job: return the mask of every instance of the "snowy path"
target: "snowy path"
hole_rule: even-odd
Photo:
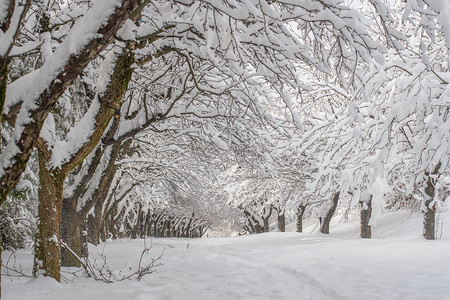
[[[152,239],[153,246],[152,253],[158,256],[164,249],[163,264],[154,274],[148,275],[140,282],[130,281],[108,284],[100,283],[88,278],[78,278],[68,284],[59,284],[49,279],[41,278],[27,282],[12,282],[4,277],[3,284],[3,300],[68,299],[138,299],[316,299],[450,299],[450,238],[433,241],[425,241],[420,236],[420,219],[407,220],[398,226],[398,215],[384,221],[374,232],[374,239],[364,240],[357,238],[357,224],[341,224],[333,228],[335,232],[327,236],[316,233],[270,233],[232,238],[186,239]],[[127,266],[136,267],[143,245],[143,240],[109,242],[104,249],[110,266],[117,270],[124,270]],[[19,250],[18,261],[28,272],[31,266],[31,256],[29,252]],[[91,253],[101,252],[103,247],[91,248]]]

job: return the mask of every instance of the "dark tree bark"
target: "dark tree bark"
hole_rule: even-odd
[[[9,59],[0,57],[0,112],[1,112],[3,111],[5,100],[8,75],[9,63]],[[0,244],[0,267],[1,265],[2,261],[1,254],[2,250],[1,241]],[[1,273],[0,275],[0,300],[1,298]],[[2,117],[1,113],[0,114],[0,123],[1,125],[1,117]],[[0,125],[0,137],[1,137],[1,127]],[[1,146],[1,138],[0,139],[0,148]]]
[[[61,234],[63,242],[67,244],[68,247],[80,257],[82,256],[81,252],[82,248],[81,239],[81,226],[82,220],[77,212],[76,203],[72,203],[67,201],[63,201],[62,208],[62,223]],[[62,266],[68,266],[80,267],[81,263],[76,256],[73,255],[69,250],[62,246],[61,251],[61,262]]]
[[[303,216],[307,206],[307,204],[300,204],[298,208],[297,209],[297,224],[296,222],[297,228],[297,232],[300,232],[300,234],[303,230]]]
[[[286,224],[285,218],[284,209],[280,211],[278,211],[278,218],[277,216],[278,224],[278,231],[281,232],[285,232],[285,222]]]
[[[6,94],[7,83],[8,77],[10,58],[6,58],[0,57],[0,111],[1,112],[3,112]],[[1,124],[2,118],[2,114],[0,113],[0,122]],[[1,135],[1,130],[0,133]]]
[[[262,220],[263,218],[263,231],[265,232],[269,232],[270,228],[269,227],[269,220],[273,210],[273,206],[271,205],[268,207],[270,208],[264,207],[263,215]]]
[[[361,238],[371,238],[371,227],[369,224],[371,216],[372,210],[372,196],[371,194],[369,201],[361,201],[360,203],[361,207],[360,218],[360,232]]]
[[[331,205],[326,214],[323,218],[322,221],[320,232],[325,234],[329,234],[329,227],[332,217],[334,214],[337,207],[338,202],[339,198],[339,192],[338,192],[336,193],[335,193],[332,200]]]
[[[36,234],[33,274],[35,276],[41,274],[52,277],[60,282],[60,266],[61,256],[60,252],[61,230],[61,218],[63,190],[64,175],[48,171],[46,164],[49,161],[48,152],[43,152],[39,149],[39,168],[40,186],[38,191],[39,202],[38,211],[39,219],[38,230]]]
[[[89,214],[87,218],[87,241],[92,244],[97,245],[98,245],[100,241],[99,234],[100,231],[99,226],[99,222],[95,213],[93,214]]]

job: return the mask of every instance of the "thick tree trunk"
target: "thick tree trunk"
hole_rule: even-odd
[[[360,218],[360,232],[361,238],[371,238],[371,227],[369,224],[371,216],[372,210],[372,196],[371,194],[369,201],[361,201],[360,203],[361,207]]]
[[[61,218],[64,176],[59,176],[48,171],[45,164],[49,159],[42,159],[45,154],[39,150],[39,168],[40,166],[39,174],[40,178],[39,199],[38,214],[39,220],[35,243],[35,254],[33,270],[33,275],[37,276],[41,274],[48,276],[60,281],[61,253],[60,241],[61,239]]]
[[[307,206],[307,204],[300,204],[297,210],[297,224],[296,222],[297,228],[297,232],[300,232],[300,234],[303,230],[303,224],[302,226],[303,216]]]
[[[82,220],[77,212],[76,203],[69,201],[63,200],[62,216],[62,220],[63,218],[61,233],[62,241],[67,244],[68,247],[81,258],[81,222]],[[62,246],[61,253],[61,262],[62,266],[69,267],[80,267],[81,263],[78,258],[74,255],[69,250]]]
[[[435,177],[439,172],[441,164],[440,162],[435,168],[431,175],[428,173],[426,173],[427,179],[427,185],[425,189],[425,192],[428,197],[425,201],[423,211],[424,216],[423,225],[423,235],[425,239],[430,240],[435,240],[435,215],[436,207],[433,202],[435,194],[435,186],[436,180],[432,178],[433,174]]]
[[[325,234],[329,234],[329,228],[332,217],[334,214],[337,207],[338,202],[339,198],[339,192],[338,192],[334,194],[332,201],[331,206],[324,217],[323,218],[321,225],[320,232]]]

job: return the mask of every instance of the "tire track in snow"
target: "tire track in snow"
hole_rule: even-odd
[[[259,258],[257,253],[252,254],[230,253],[219,250],[212,247],[204,254],[211,257],[215,256],[214,260],[217,260],[225,264],[236,264],[238,269],[245,270],[249,277],[248,282],[254,285],[254,291],[255,293],[251,299],[277,299],[281,295],[290,295],[290,299],[339,300],[344,300],[349,298],[344,297],[307,274],[301,272],[290,266],[282,264],[278,264]]]

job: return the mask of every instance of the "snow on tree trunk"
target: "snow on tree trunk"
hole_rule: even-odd
[[[307,206],[307,204],[300,204],[297,210],[297,232],[302,232],[303,230],[303,225],[302,220],[303,222],[303,216]]]
[[[87,232],[87,217],[85,217],[81,219],[81,226],[80,230],[81,244],[81,257],[87,258],[89,253],[88,252]]]
[[[337,207],[338,202],[339,198],[339,192],[338,192],[334,194],[332,201],[331,206],[326,213],[327,214],[323,217],[321,225],[320,232],[325,234],[329,234],[329,228],[332,217],[334,214]]]
[[[423,235],[425,239],[430,240],[435,240],[435,216],[436,206],[434,201],[435,191],[435,185],[436,181],[433,177],[438,175],[441,164],[439,163],[435,168],[432,174],[426,173],[425,174],[427,180],[427,184],[425,188],[425,194],[429,198],[425,199],[423,211],[424,217],[423,226]]]
[[[366,194],[368,195],[364,196],[365,194],[364,192],[361,196],[360,207],[361,207],[360,216],[360,232],[361,238],[371,238],[371,227],[369,224],[372,212],[372,195]]]

